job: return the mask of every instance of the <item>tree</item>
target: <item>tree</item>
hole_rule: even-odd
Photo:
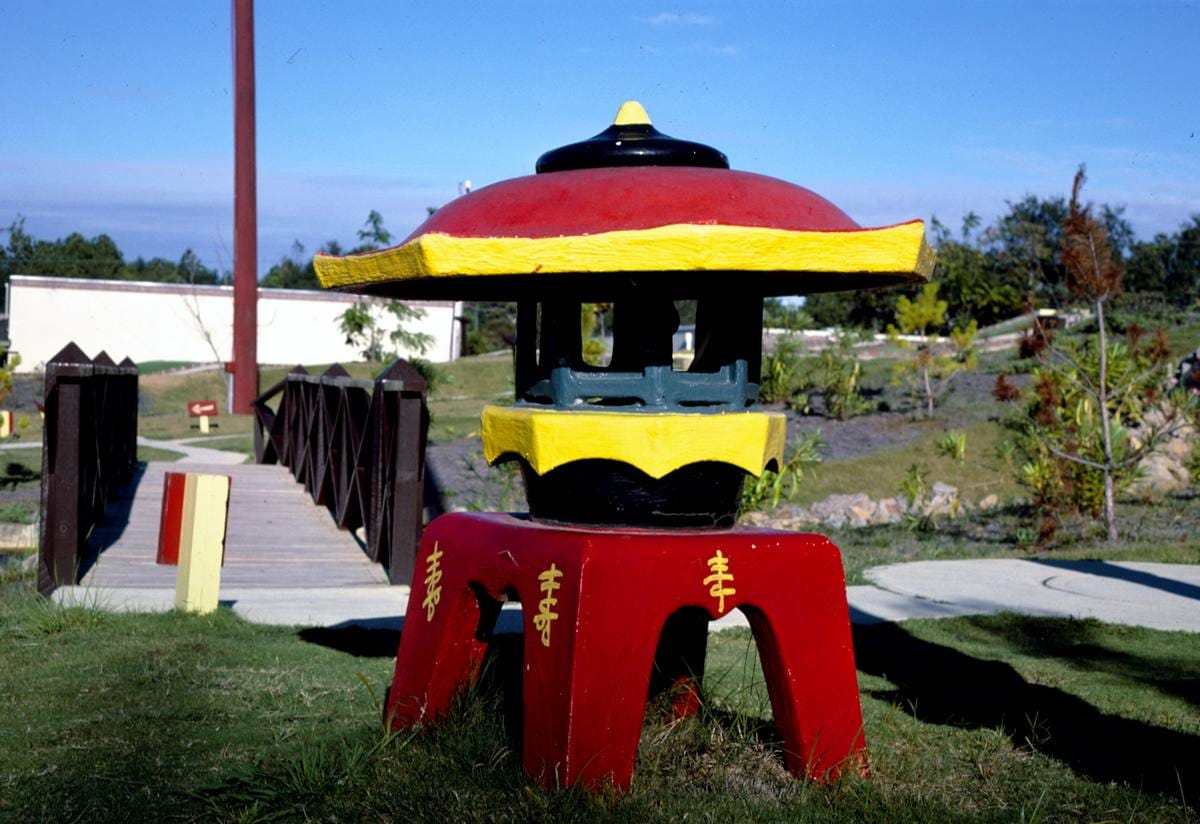
[[[1062,224],[1067,214],[1066,202],[1061,198],[1050,198],[1043,200],[1031,195],[1016,203],[1008,202],[1009,211],[985,232],[985,244],[997,267],[1015,279],[1022,291],[1036,296],[1043,301],[1057,305],[1066,299],[1065,272],[1059,255]]]
[[[433,337],[426,333],[408,331],[404,327],[404,323],[422,318],[425,310],[410,307],[396,300],[387,301],[369,297],[362,297],[356,301],[339,316],[339,327],[346,336],[346,343],[359,348],[367,361],[380,361],[390,355],[398,355],[401,348],[423,354],[433,342]],[[364,242],[351,253],[372,251],[391,242],[393,236],[384,226],[381,214],[372,209],[357,237]],[[388,313],[396,320],[396,327],[388,334],[384,334],[383,320]]]
[[[289,254],[283,256],[280,261],[272,266],[259,284],[266,288],[311,289],[319,289],[320,287],[311,258],[305,262],[305,249],[299,240],[295,240]]]
[[[764,326],[770,328],[793,330],[813,329],[814,321],[810,314],[801,305],[784,303],[779,297],[766,297],[763,304]]]
[[[0,250],[0,284],[5,283],[12,274],[26,274],[50,277],[95,278],[149,281],[167,283],[217,284],[221,279],[217,272],[205,266],[197,254],[188,248],[176,263],[161,257],[148,259],[140,256],[131,262],[126,262],[121,251],[110,236],[101,234],[89,239],[78,233],[72,233],[65,238],[52,241],[34,239],[25,229],[25,219],[19,215],[6,229],[0,229],[0,235],[8,234],[7,242]]]
[[[1174,305],[1184,308],[1200,302],[1200,214],[1196,214],[1174,234],[1159,233],[1152,241],[1133,243],[1127,267],[1126,286],[1130,291],[1159,292]]]
[[[196,285],[215,285],[218,281],[218,276],[216,271],[204,266],[200,259],[192,249],[188,247],[181,257],[177,267],[177,272],[181,282]]]
[[[507,348],[515,335],[517,306],[516,302],[488,302],[468,302],[464,304],[464,316],[470,325],[464,344],[464,354],[481,354]]]
[[[1165,335],[1160,327],[1150,348],[1140,349],[1141,329],[1127,345],[1110,342],[1105,315],[1108,302],[1122,290],[1124,271],[1113,254],[1106,225],[1093,215],[1092,207],[1081,204],[1081,192],[1087,176],[1082,165],[1075,175],[1068,210],[1063,221],[1060,240],[1065,284],[1070,296],[1087,304],[1094,314],[1096,333],[1081,345],[1055,339],[1040,355],[1041,367],[1035,374],[1036,398],[1030,410],[1029,432],[1036,438],[1032,460],[1022,468],[1025,483],[1035,491],[1035,503],[1043,512],[1043,537],[1053,532],[1053,511],[1066,498],[1075,506],[1102,510],[1108,543],[1117,542],[1115,489],[1161,439],[1183,425],[1185,401],[1176,397],[1151,420],[1146,411],[1158,400],[1158,388],[1165,378],[1170,354]],[[1137,444],[1126,436],[1123,423],[1141,420],[1147,427]]]
[[[906,286],[887,289],[863,289],[847,292],[813,294],[806,296],[804,308],[817,327],[856,327],[877,330],[884,328],[890,318],[894,316],[897,301],[901,295],[915,295],[915,288]]]
[[[951,331],[951,349],[939,341],[930,333],[944,324],[948,303],[938,298],[939,284],[931,282],[923,287],[914,301],[902,296],[898,299],[895,322],[888,330],[893,342],[903,349],[913,352],[912,357],[897,363],[893,371],[893,381],[910,386],[910,391],[923,397],[927,416],[932,416],[936,400],[948,387],[953,378],[958,372],[975,368],[975,358],[973,346],[977,325],[974,319]],[[901,335],[919,337],[918,341],[905,340]]]
[[[980,247],[976,232],[981,220],[973,211],[964,216],[960,237],[954,238],[948,229],[935,216],[931,221],[933,238],[937,251],[937,261],[932,279],[939,284],[939,294],[947,303],[947,317],[951,322],[964,324],[973,319],[982,324],[994,323],[1019,314],[1022,308],[1023,294],[1019,280],[997,267],[993,258]]]
[[[339,327],[346,336],[346,343],[360,348],[363,358],[369,361],[381,361],[390,356],[399,356],[401,348],[424,354],[433,342],[433,337],[427,333],[406,331],[403,324],[424,317],[424,310],[410,307],[398,301],[386,301],[364,297],[356,301],[339,316]],[[385,335],[383,322],[385,313],[390,314],[396,319],[397,327]]]
[[[377,210],[371,210],[364,224],[364,228],[359,230],[357,235],[362,244],[354,249],[354,253],[373,250],[388,246],[392,242],[393,236],[384,226],[382,216]]]

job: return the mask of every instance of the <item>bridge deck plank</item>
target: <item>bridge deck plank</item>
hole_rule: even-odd
[[[112,588],[174,587],[176,568],[156,565],[163,476],[168,470],[231,475],[232,481],[222,586],[252,588],[388,587],[386,571],[370,561],[354,534],[336,527],[327,508],[316,505],[285,467],[248,464],[230,466],[152,462],[110,508],[107,521],[90,535],[89,545],[100,554],[82,579],[81,586]]]

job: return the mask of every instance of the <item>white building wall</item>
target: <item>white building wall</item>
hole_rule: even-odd
[[[91,357],[104,350],[117,361],[127,356],[137,362],[160,360],[207,362],[232,360],[233,287],[13,276],[9,288],[9,336],[12,351],[22,356],[21,371],[37,370],[71,340]],[[337,319],[357,297],[340,293],[260,288],[258,308],[258,362],[265,364],[324,363],[361,360],[361,351],[347,344]],[[461,353],[460,303],[445,301],[408,301],[407,305],[424,311],[423,318],[403,324],[408,331],[431,334],[434,342],[422,356],[438,363],[455,359]],[[397,326],[392,314],[382,311],[377,315],[386,334]],[[405,357],[420,353],[401,351]]]

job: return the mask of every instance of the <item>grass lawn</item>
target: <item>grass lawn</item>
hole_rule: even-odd
[[[478,432],[480,411],[485,403],[511,404],[513,385],[511,355],[504,353],[469,357],[438,366],[442,378],[428,398],[431,417],[430,439],[436,442],[456,439]],[[186,416],[187,401],[216,399],[224,407],[225,390],[222,375],[214,370],[187,374],[165,373],[142,374],[139,385],[143,410],[139,418],[139,434],[154,439],[200,438],[195,420]],[[253,429],[252,415],[221,415],[217,417],[212,447],[252,454],[252,440],[217,440],[216,436],[233,435],[251,436]],[[354,378],[371,379],[383,368],[382,364],[360,362],[342,364]],[[288,367],[262,367],[259,386],[265,391],[286,375]],[[319,374],[328,368],[329,364],[305,365],[311,374]]]
[[[144,376],[182,368],[199,365],[197,363],[188,361],[154,360],[156,361],[147,361],[137,364],[138,371],[140,376]]]
[[[793,780],[783,770],[749,633],[740,630],[710,638],[706,712],[700,718],[674,723],[653,707],[643,732],[633,791],[623,799],[542,790],[526,781],[499,710],[503,699],[488,688],[467,696],[449,723],[425,735],[385,737],[380,728],[380,702],[391,672],[396,636],[384,631],[306,632],[247,624],[223,609],[212,616],[122,615],[49,606],[11,582],[0,598],[0,821],[263,820],[622,821],[954,821],[1189,820],[1180,797],[1200,798],[1195,753],[1199,751],[1200,635],[1158,632],[1082,622],[1001,616],[855,628],[855,641],[872,774],[826,786]],[[505,646],[488,669],[498,684],[516,663]]]
[[[0,461],[5,465],[5,473],[2,479],[4,488],[10,489],[30,485],[40,485],[42,466],[42,451],[39,447],[30,449],[7,450],[0,454]],[[136,448],[138,462],[161,461],[176,461],[184,455],[175,451],[140,445]]]
[[[154,461],[159,462],[175,462],[184,457],[184,453],[171,450],[154,447],[139,445],[137,448],[137,461],[143,463]]]
[[[975,501],[994,493],[1007,502],[1021,494],[1021,487],[1015,482],[1015,471],[997,455],[997,445],[1013,437],[1000,423],[992,421],[976,422],[957,428],[967,436],[967,450],[962,463],[938,452],[936,444],[949,428],[946,421],[935,419],[928,422],[930,434],[900,446],[882,449],[858,458],[821,463],[816,470],[816,477],[805,479],[800,485],[793,503],[807,506],[834,494],[865,493],[873,499],[898,496],[900,492],[900,484],[911,465],[916,464],[927,470],[929,483],[939,481],[956,486],[964,499]]]

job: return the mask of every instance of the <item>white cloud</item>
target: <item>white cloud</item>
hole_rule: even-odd
[[[663,12],[650,17],[634,17],[639,22],[657,26],[666,25],[682,25],[686,26],[707,25],[716,25],[720,20],[714,16],[696,13],[677,13]]]

